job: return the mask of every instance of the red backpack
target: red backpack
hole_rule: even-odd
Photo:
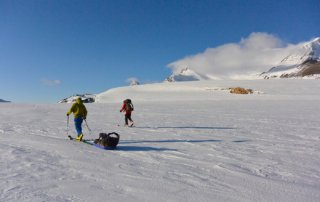
[[[128,111],[133,111],[134,109],[134,107],[132,103],[131,99],[126,99],[125,101],[124,99],[125,106],[125,110]]]

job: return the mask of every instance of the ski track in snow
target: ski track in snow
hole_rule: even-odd
[[[117,131],[120,135],[119,149],[105,151],[89,145],[68,140],[66,112],[71,105],[65,104],[38,105],[26,104],[0,104],[0,150],[1,154],[0,167],[0,201],[160,201],[313,201],[320,201],[320,179],[319,118],[318,113],[320,96],[318,88],[306,81],[301,88],[314,92],[314,97],[310,96],[277,100],[270,91],[265,95],[256,95],[249,99],[227,99],[227,100],[170,102],[157,103],[156,108],[153,103],[136,102],[133,117],[137,127],[123,128],[123,114],[118,113],[121,104],[86,104],[89,111],[88,121],[92,134],[84,127],[85,138],[96,138],[100,132],[108,132]],[[71,117],[69,134],[75,135],[72,117]],[[259,98],[255,100],[255,96],[267,96],[266,100]],[[283,92],[290,96],[290,90]]]

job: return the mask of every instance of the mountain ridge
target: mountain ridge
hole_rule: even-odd
[[[318,74],[320,77],[320,36],[308,42],[304,43],[296,52],[289,55],[284,58],[277,66],[270,68],[267,72],[263,72],[260,76],[266,79],[273,78],[283,78],[306,77],[313,77],[318,78]]]

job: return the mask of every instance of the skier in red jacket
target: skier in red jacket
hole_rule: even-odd
[[[132,119],[131,118],[131,114],[134,109],[134,107],[130,99],[127,99],[123,101],[123,104],[121,110],[120,108],[120,112],[125,112],[125,126],[129,126],[132,127],[134,123]],[[130,121],[130,125],[128,125],[128,121]]]

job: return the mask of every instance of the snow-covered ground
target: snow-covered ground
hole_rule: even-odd
[[[320,84],[319,80],[296,80],[219,81],[158,84],[119,88],[108,91],[97,96],[102,103],[86,104],[89,112],[87,121],[92,131],[91,135],[84,126],[85,138],[96,138],[100,132],[118,132],[121,137],[117,150],[107,151],[85,144],[68,140],[66,112],[71,104],[51,104],[47,105],[0,103],[0,179],[0,201],[160,201],[288,201],[320,201],[320,125],[319,118]],[[119,113],[122,98],[131,97],[136,108],[132,116],[136,123],[134,128],[123,128],[123,115]],[[227,88],[237,86],[254,89],[255,93],[250,95],[234,95],[228,93]],[[71,119],[69,134],[75,134]]]

